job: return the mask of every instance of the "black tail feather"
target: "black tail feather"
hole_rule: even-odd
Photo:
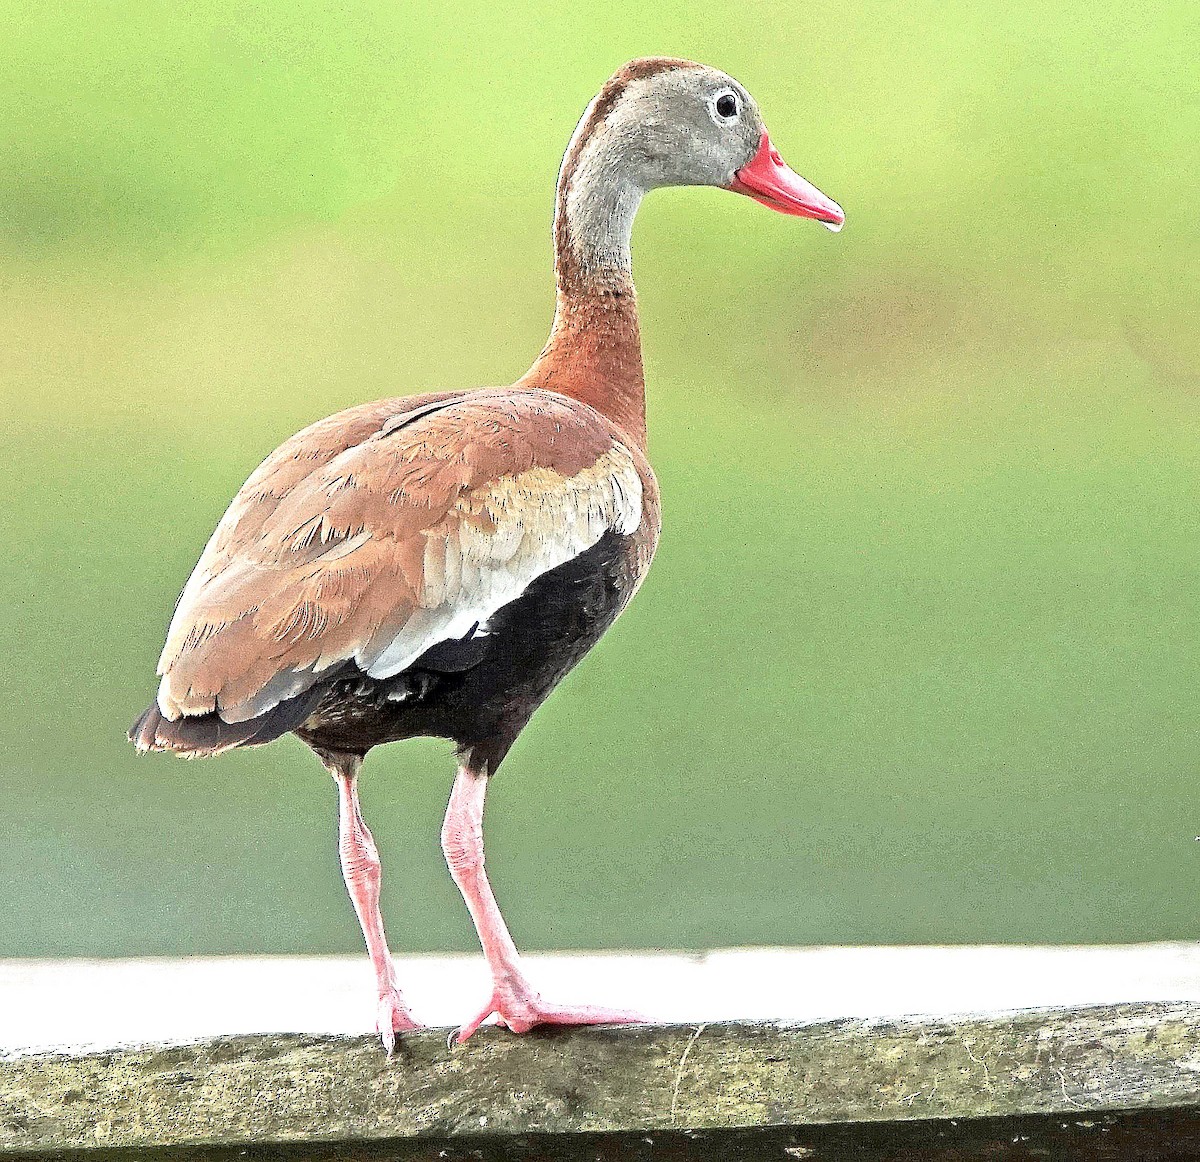
[[[156,751],[171,751],[186,757],[209,757],[237,747],[264,745],[301,725],[316,706],[325,690],[317,687],[288,700],[257,717],[237,723],[225,722],[216,711],[197,716],[184,716],[173,721],[165,718],[155,702],[138,718],[128,732],[128,737],[139,752]]]

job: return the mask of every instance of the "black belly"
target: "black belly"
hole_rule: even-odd
[[[372,679],[351,665],[331,677],[315,709],[295,732],[317,750],[361,754],[382,743],[418,736],[444,737],[455,742],[464,760],[477,770],[493,772],[537,707],[599,639],[629,599],[635,584],[631,538],[609,531],[594,547],[536,579],[521,596],[489,617],[485,633],[476,630],[461,640],[439,642],[407,669],[388,679]]]

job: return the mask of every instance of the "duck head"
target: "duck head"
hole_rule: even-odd
[[[670,58],[644,58],[630,62],[611,77],[586,112],[565,155],[560,180],[560,205],[577,222],[589,216],[581,201],[604,187],[612,196],[595,209],[610,221],[624,217],[622,206],[632,208],[647,190],[667,186],[713,186],[744,194],[781,213],[814,219],[834,231],[840,230],[845,218],[840,206],[786,165],[772,144],[755,101],[740,83],[721,71],[689,61]]]

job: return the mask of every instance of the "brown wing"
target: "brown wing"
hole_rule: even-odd
[[[168,720],[218,711],[224,722],[243,722],[308,689],[328,668],[352,659],[375,678],[398,673],[438,640],[463,635],[520,593],[535,577],[589,548],[609,529],[647,532],[646,564],[657,534],[656,489],[642,454],[622,443],[620,430],[586,405],[546,392],[497,391],[376,402],[317,423],[284,444],[250,477],[222,519],[181,596],[160,662],[159,709]]]

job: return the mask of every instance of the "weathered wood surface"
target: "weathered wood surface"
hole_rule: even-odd
[[[584,1134],[662,1136],[664,1146],[687,1132],[729,1133],[745,1129],[847,1127],[949,1125],[951,1120],[1061,1118],[1064,1125],[1118,1128],[1118,1110],[1178,1119],[1200,1109],[1200,1006],[1190,1003],[1151,1003],[956,1019],[837,1021],[803,1026],[761,1023],[637,1027],[549,1032],[522,1038],[487,1028],[466,1046],[449,1048],[443,1030],[406,1035],[395,1059],[386,1060],[374,1038],[263,1035],[85,1054],[20,1054],[0,1061],[0,1152],[48,1155],[67,1150],[250,1147],[378,1143],[383,1153],[354,1156],[403,1157],[404,1143],[437,1142],[448,1146]],[[798,1144],[792,1157],[818,1156],[815,1146]]]

